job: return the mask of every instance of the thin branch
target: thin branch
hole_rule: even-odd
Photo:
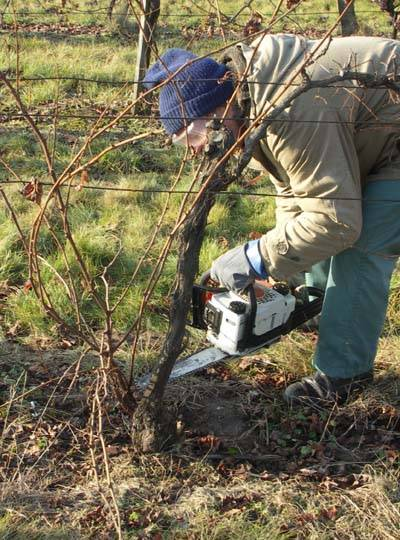
[[[113,143],[107,147],[102,150],[88,161],[83,164],[75,169],[66,176],[63,181],[66,181],[70,179],[83,171],[88,169],[97,162],[108,153],[116,149],[129,144],[137,142],[144,139],[153,137],[154,135],[159,134],[163,132],[163,130],[160,129],[156,130],[152,130],[152,131],[133,136],[123,140]]]
[[[27,241],[20,225],[17,217],[14,210],[3,189],[0,186],[0,193],[11,215],[13,221],[17,229],[22,243],[26,252],[27,252],[28,248],[27,247]]]
[[[4,73],[0,71],[0,81],[2,81],[9,90],[24,117],[30,126],[38,141],[41,147],[44,158],[50,175],[55,182],[55,178],[56,179],[51,160],[51,154],[48,148],[47,143],[44,137],[26,108],[21,99],[18,90],[10,83],[8,79]]]
[[[270,20],[270,24],[272,24],[274,23],[277,16],[283,4],[284,0],[279,0],[279,1],[275,8]],[[295,7],[297,8],[297,4]]]

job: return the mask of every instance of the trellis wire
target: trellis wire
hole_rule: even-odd
[[[10,16],[19,15],[23,16],[38,15],[42,15],[61,16],[70,14],[74,14],[78,15],[83,14],[97,14],[103,12],[107,16],[107,8],[102,9],[100,8],[97,10],[64,10],[59,12],[53,11],[22,11],[13,13],[8,11],[1,14]],[[186,13],[172,14],[168,13],[164,14],[160,13],[161,18],[188,18],[214,16],[214,12],[207,14],[184,14]],[[290,16],[306,16],[327,15],[338,16],[334,11],[317,11],[315,12],[311,11],[309,12],[295,12]],[[238,15],[227,13],[221,13],[222,16],[240,18],[251,16],[252,13],[242,13]],[[384,12],[380,10],[357,10],[357,14],[381,14]],[[264,17],[269,17],[273,15],[273,13],[262,13],[257,10],[253,10]],[[123,17],[133,17],[135,16],[127,14]]]
[[[269,120],[272,123],[299,124],[323,124],[328,125],[333,124],[375,127],[393,127],[400,126],[400,121],[384,121],[380,122],[367,120],[362,121],[358,120],[351,121],[341,120],[302,120],[279,118]],[[99,115],[70,114],[42,113],[30,112],[30,117],[37,119],[45,119],[49,118],[66,119],[99,120]],[[160,121],[166,118],[170,119],[181,119],[181,117],[164,117],[152,115],[132,115],[126,114],[119,122],[134,120],[149,120]],[[0,122],[6,122],[27,120],[23,114],[6,114],[0,113]],[[115,114],[106,114],[101,117],[104,119],[115,118]],[[236,117],[225,117],[225,120],[242,120],[242,118]],[[212,119],[209,117],[197,117],[197,119]],[[252,117],[247,119],[251,121]]]
[[[52,76],[22,77],[24,76],[18,78],[19,82],[33,82],[56,81],[65,81],[82,82],[102,84],[107,84],[113,86],[122,86],[134,84],[139,84],[143,81],[137,80],[119,80],[97,79],[93,79],[85,77],[65,76]],[[243,84],[244,82],[249,85],[258,85],[285,86],[296,87],[301,85],[301,83],[289,83],[273,81],[247,81],[242,82],[239,81],[238,84]],[[197,83],[211,81],[217,81],[220,79],[208,78],[193,79],[190,79],[190,83]],[[333,84],[324,86],[324,88],[349,88],[348,85]],[[185,79],[174,78],[174,82],[179,82],[187,83]],[[17,77],[8,77],[8,81],[15,82]],[[374,86],[374,89],[380,88],[384,89],[387,88],[384,84],[380,86]],[[160,81],[152,81],[148,80],[147,82],[156,84]],[[360,86],[362,88],[366,87]]]
[[[368,199],[356,197],[313,196],[299,196],[285,195],[266,192],[234,191],[220,191],[216,192],[209,192],[215,195],[229,196],[246,196],[270,198],[298,199],[336,200],[343,201],[360,201],[377,202],[400,203],[400,199]],[[68,183],[61,186],[62,188],[71,189],[81,189],[105,191],[136,193],[161,194],[176,195],[198,194],[199,190],[171,190],[160,188],[153,189],[139,188],[121,188],[109,186],[94,186]],[[21,184],[25,185],[29,182],[14,180],[0,181],[0,189],[4,186],[15,184]],[[43,186],[54,186],[49,182],[39,182]],[[399,191],[400,189],[400,179],[399,181]]]

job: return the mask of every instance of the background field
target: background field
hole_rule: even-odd
[[[134,457],[124,427],[125,418],[111,410],[107,435],[108,451],[126,538],[160,539],[297,538],[400,539],[399,446],[399,273],[395,273],[388,317],[377,358],[377,384],[353,404],[331,411],[288,411],[280,395],[287,382],[311,371],[311,358],[317,335],[296,333],[256,358],[172,385],[167,400],[181,415],[182,441],[165,454],[143,458]],[[7,208],[0,203],[0,398],[6,403],[13,396],[47,383],[16,404],[0,408],[1,443],[0,538],[114,538],[114,532],[106,507],[97,490],[87,452],[85,428],[87,390],[94,361],[90,356],[84,360],[83,372],[73,392],[65,399],[81,347],[43,314],[35,297],[24,285],[28,276],[27,262]],[[121,1],[116,4],[111,22],[107,16],[107,1],[52,2],[44,1],[12,2],[0,0],[0,67],[11,79],[19,70],[21,96],[50,142],[58,172],[64,168],[99,113],[107,106],[111,114],[121,109],[132,97],[138,26]],[[141,193],[92,189],[97,187],[169,189],[183,155],[160,133],[150,139],[108,154],[90,170],[88,189],[72,190],[70,215],[75,238],[94,276],[112,259],[121,241],[124,250],[112,271],[113,295],[122,290],[148,243],[167,194]],[[274,226],[274,199],[255,195],[273,190],[267,176],[250,188],[253,196],[222,195],[212,211],[201,256],[201,270],[205,270],[219,253]],[[156,41],[160,53],[171,46],[189,48],[198,54],[217,49],[223,44],[219,22],[220,14],[235,15],[242,5],[239,1],[180,1],[162,4]],[[0,157],[12,166],[21,180],[49,181],[36,140],[24,122],[6,88],[0,84]],[[168,299],[175,274],[176,254],[173,249],[148,309],[139,350],[139,369],[156,359],[167,327]],[[336,18],[336,2],[304,0],[295,13],[274,26],[274,31],[296,32],[314,38],[320,37]],[[126,136],[159,128],[155,110],[138,110],[90,148],[91,154]],[[356,0],[360,35],[391,35],[390,21],[373,2]],[[116,314],[115,326],[121,334],[135,317],[152,263],[151,256]],[[9,183],[4,189],[18,213],[24,232],[28,232],[38,208],[20,195],[20,183]],[[50,271],[44,276],[66,318],[73,316],[71,305]],[[234,25],[224,24],[226,42],[239,39],[252,10],[246,7]],[[182,195],[174,195],[154,253],[171,229]],[[102,328],[102,317],[89,297],[82,296],[82,306],[94,330]],[[63,265],[50,236],[41,235],[42,248],[54,269]],[[262,12],[266,25],[275,5],[257,0],[251,8]],[[188,186],[197,163],[187,163],[180,187]],[[188,349],[201,345],[203,336],[193,331],[188,336]],[[0,182],[15,180],[0,163]],[[69,365],[72,371],[55,387],[46,381],[57,380]],[[247,426],[246,435],[238,439],[239,427]],[[119,359],[122,366],[129,351],[123,349]],[[231,191],[243,190],[243,186],[232,186]]]

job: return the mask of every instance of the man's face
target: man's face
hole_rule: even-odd
[[[207,141],[207,130],[206,125],[208,121],[209,123],[209,118],[203,118],[194,120],[194,121],[186,127],[182,128],[178,133],[173,135],[172,140],[174,144],[185,146],[191,149],[192,153],[196,155],[200,153],[203,149]]]
[[[211,118],[223,118],[227,106],[220,106],[203,118],[194,120],[191,124],[183,128],[172,137],[172,143],[182,145],[188,147],[194,155],[201,153],[207,142],[207,130],[206,125]],[[238,138],[240,129],[241,122],[237,118],[232,118],[233,114],[229,113],[235,111],[236,107],[232,107],[227,112],[224,122],[224,126],[231,130],[234,136],[235,140]]]

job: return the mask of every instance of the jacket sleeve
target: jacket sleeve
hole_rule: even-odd
[[[262,237],[260,246],[267,272],[276,279],[287,279],[297,272],[307,270],[314,264],[332,256],[352,245],[360,235],[362,224],[360,169],[353,135],[354,123],[346,121],[338,108],[329,108],[325,99],[319,106],[315,97],[304,94],[290,108],[287,120],[269,129],[266,141],[275,160],[286,171],[288,188],[295,198],[291,205],[299,210],[291,213],[278,211],[276,227]]]
[[[290,185],[286,185],[281,182],[274,180],[274,185],[277,193],[276,202],[276,207],[275,211],[276,223],[283,223],[298,216],[302,212],[298,205],[292,189]]]

